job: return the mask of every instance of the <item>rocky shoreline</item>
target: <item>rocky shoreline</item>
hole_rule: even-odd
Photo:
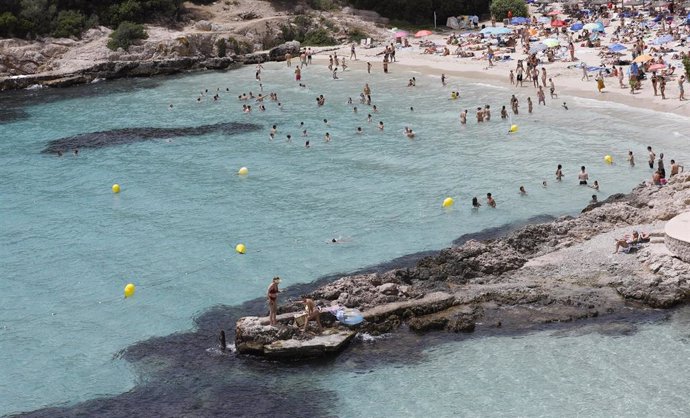
[[[134,77],[146,77],[175,74],[194,71],[235,69],[247,64],[254,64],[271,61],[284,61],[286,52],[298,56],[300,48],[300,42],[291,41],[266,51],[240,55],[234,55],[222,58],[202,55],[155,59],[114,60],[101,62],[74,71],[64,72],[51,72],[14,76],[0,77],[0,91],[22,89],[37,87],[67,87],[80,84],[87,84],[95,81]]]
[[[672,308],[690,301],[690,266],[665,247],[663,228],[666,221],[690,209],[690,174],[680,174],[663,187],[640,185],[627,195],[614,195],[605,201],[586,207],[578,217],[565,216],[548,223],[526,225],[501,238],[484,241],[470,240],[460,246],[448,248],[422,259],[412,268],[395,269],[384,272],[343,277],[308,293],[321,307],[337,306],[360,309],[365,321],[356,327],[340,325],[330,313],[321,313],[322,321],[343,336],[341,345],[320,352],[300,349],[318,334],[310,330],[304,335],[294,323],[294,315],[302,312],[303,306],[297,302],[289,302],[279,307],[281,323],[278,328],[268,326],[266,318],[244,317],[236,323],[235,344],[238,352],[284,358],[300,358],[332,353],[344,348],[354,331],[377,335],[403,328],[416,332],[444,330],[450,332],[471,332],[477,329],[525,330],[551,323],[564,323],[641,311]],[[650,233],[650,240],[634,252],[613,254],[615,239],[631,233],[633,229]],[[287,346],[277,356],[267,345]]]

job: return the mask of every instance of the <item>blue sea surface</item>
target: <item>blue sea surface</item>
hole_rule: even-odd
[[[260,90],[252,68],[154,79],[124,80],[60,90],[1,93],[0,106],[10,115],[0,120],[0,246],[2,302],[0,327],[0,415],[115,396],[155,382],[150,367],[125,361],[121,352],[141,340],[194,330],[194,320],[215,305],[237,305],[263,296],[272,276],[281,275],[284,286],[310,282],[325,275],[349,272],[415,252],[445,248],[458,236],[543,215],[575,214],[597,193],[600,200],[611,194],[627,191],[652,175],[646,164],[646,145],[665,153],[668,160],[690,161],[687,145],[690,119],[591,100],[568,98],[568,112],[555,102],[501,121],[499,110],[514,91],[455,79],[444,89],[437,78],[417,74],[417,87],[405,88],[411,74],[397,67],[391,76],[345,71],[336,82],[322,66],[304,69],[302,89],[284,64],[267,64],[263,74],[263,93],[277,92],[284,109],[267,100],[265,110],[242,114],[239,93]],[[415,365],[373,367],[371,374],[350,373],[346,363],[296,370],[295,385],[329,393],[324,410],[336,416],[453,416],[454,398],[496,391],[497,402],[479,398],[466,415],[594,415],[612,405],[609,400],[590,394],[586,371],[599,370],[606,356],[583,363],[560,360],[582,354],[573,345],[589,344],[593,356],[626,344],[625,358],[656,358],[654,362],[640,362],[638,375],[612,365],[596,382],[605,390],[613,381],[626,384],[635,398],[616,405],[632,415],[654,415],[652,407],[659,398],[669,402],[666,412],[689,412],[674,388],[668,385],[669,373],[688,376],[687,338],[669,324],[655,324],[632,336],[555,338],[549,334],[526,335],[517,342],[508,338],[481,338],[452,342],[427,352]],[[110,147],[80,149],[79,155],[41,153],[50,141],[79,134],[129,128],[186,128],[227,122],[256,123],[257,130],[155,139]],[[267,367],[242,366],[243,360],[232,360],[238,378],[262,382],[248,397],[272,390]],[[494,114],[490,123],[459,125],[458,113],[490,103]],[[577,185],[576,174],[582,164],[601,185],[600,192]],[[492,192],[499,206],[472,211],[469,204],[475,195],[483,202],[486,192]],[[188,394],[203,393],[202,409],[219,399],[205,384],[187,389]],[[370,84],[378,113],[357,101],[365,81]],[[570,377],[561,389],[574,399],[545,395],[544,389],[559,384],[561,372]],[[509,394],[520,381],[533,383],[532,374],[544,380],[517,398]],[[206,357],[216,341],[208,340],[190,356]],[[134,298],[123,299],[123,287],[130,282],[138,286]],[[637,167],[630,167],[625,160],[629,149],[637,155]],[[564,164],[564,182],[553,179],[557,164]],[[522,102],[535,91],[526,87],[516,91]],[[531,346],[515,363],[502,359]],[[478,353],[488,352],[501,361],[482,362]],[[411,141],[401,133],[406,125],[417,133]],[[660,349],[652,342],[661,339],[676,349]],[[440,207],[448,195],[456,200],[450,209]],[[642,390],[652,384],[665,385],[662,392]],[[317,108],[315,97],[324,94],[327,104]],[[246,244],[246,255],[234,252],[237,243]],[[449,100],[450,89],[462,92],[459,100]],[[433,393],[433,387],[450,387],[448,394]],[[507,134],[510,123],[520,125],[517,134]],[[277,138],[269,141],[269,129],[276,124]],[[426,376],[429,370],[437,370],[432,386]],[[247,176],[236,175],[243,165],[250,169]],[[115,182],[122,186],[119,195],[110,190]],[[604,164],[605,154],[614,157],[613,165]],[[328,244],[332,238],[343,238],[342,244]],[[197,97],[207,88],[209,92],[198,104]],[[383,132],[375,127],[379,120],[386,124]],[[322,139],[327,131],[334,139],[327,143]],[[245,314],[264,314],[261,307]],[[301,137],[303,121],[309,137]],[[517,193],[522,184],[529,194]]]

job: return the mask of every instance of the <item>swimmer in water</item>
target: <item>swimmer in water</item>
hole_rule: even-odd
[[[169,110],[172,110],[173,109],[173,105],[172,102],[169,106]]]
[[[634,158],[633,153],[634,152],[630,151],[628,153],[628,160],[631,167],[633,167],[635,166],[635,162]]]
[[[356,106],[354,107],[353,108],[353,113],[357,113],[358,110]]]
[[[561,181],[563,176],[564,176],[562,172],[562,165],[560,164],[558,164],[556,173],[555,173],[557,182],[558,181]]]
[[[568,106],[567,106],[566,102],[563,102],[562,107],[566,110],[568,110]]]
[[[527,193],[524,187],[525,186],[520,186],[519,189],[519,193],[522,195],[526,195]]]
[[[487,193],[487,203],[490,207],[495,208],[496,208],[496,203],[491,193]]]
[[[327,132],[324,137],[324,142],[330,142],[331,140],[331,138],[330,133]]]
[[[378,129],[382,131],[384,130],[384,124],[381,120],[378,125]]]
[[[460,123],[464,125],[467,121],[467,115],[468,111],[466,110],[464,110],[464,111],[460,113]]]
[[[326,126],[330,126],[327,120],[328,119],[323,119],[323,121]]]
[[[291,142],[291,135],[289,134],[285,137],[287,138],[287,142]]]
[[[374,104],[372,109],[374,113],[378,113],[378,110],[376,104],[375,106]]]
[[[478,201],[477,197],[473,197],[472,200],[472,206],[474,210],[477,210],[481,205]]]
[[[274,137],[275,139],[275,135],[272,131],[270,134],[269,132],[269,140],[272,141],[273,141]]]
[[[371,123],[372,121],[372,115],[370,114],[368,114],[367,118],[367,122]]]
[[[405,127],[404,134],[410,139],[415,137],[415,133],[411,128]]]
[[[74,154],[76,157],[79,153],[79,150],[80,149],[76,148],[74,150]]]
[[[414,111],[414,108],[412,107],[410,107],[410,111]]]
[[[363,132],[361,127],[357,127],[356,133],[358,134],[362,134]]]
[[[277,132],[277,125],[272,125],[271,132],[270,130],[271,134],[276,134]]]
[[[305,143],[305,148],[310,148],[310,141],[307,140]]]
[[[307,131],[306,129],[302,131],[302,135],[303,137],[307,137],[308,135]]]
[[[547,186],[547,182],[545,179],[542,183],[542,185],[545,189]]]

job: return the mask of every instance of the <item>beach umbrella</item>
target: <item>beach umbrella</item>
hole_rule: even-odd
[[[644,54],[637,57],[633,60],[633,62],[638,63],[643,63],[649,61],[653,59],[653,57],[647,54]]]
[[[584,25],[583,28],[590,31],[597,31],[602,32],[604,31],[603,26],[603,24],[599,23],[588,23]]]
[[[627,50],[627,47],[619,43],[615,43],[608,46],[609,51],[617,53],[619,53],[625,50]]]
[[[554,20],[552,21],[551,22],[551,26],[554,27],[562,27],[567,25],[567,23],[565,21],[561,20]]]
[[[511,29],[503,27],[488,27],[481,30],[480,33],[486,35],[496,35],[509,34],[513,32]]]
[[[543,17],[540,17],[536,20],[540,23],[548,23],[552,20],[548,17],[542,16]]]
[[[548,38],[541,41],[543,42],[541,43],[550,48],[552,47],[556,47],[560,45],[560,41],[556,39],[552,38]]]
[[[524,24],[530,21],[525,17],[520,17],[520,16],[518,17],[513,17],[511,20],[511,24],[516,25]]]
[[[652,41],[651,40],[651,44],[658,45],[660,45],[674,41],[673,40],[673,36],[669,35],[664,35],[659,37],[658,37]]]
[[[420,38],[418,37],[423,37],[428,36],[432,34],[432,32],[428,30],[421,30],[415,33],[415,37]]]
[[[578,22],[571,25],[570,29],[573,31],[577,31],[582,30],[584,25],[580,22]]]
[[[648,71],[658,71],[667,68],[665,64],[660,64],[660,63],[658,64],[654,64],[650,66],[649,65]]]
[[[561,12],[557,10],[554,10],[549,12],[548,11],[547,16],[556,16],[560,14]]]
[[[548,48],[547,45],[546,45],[542,43],[535,43],[530,47],[529,52],[530,54],[534,54],[538,52],[542,51]]]
[[[396,32],[395,31],[394,36],[397,38],[403,38],[408,36],[409,35],[408,32],[401,30]]]

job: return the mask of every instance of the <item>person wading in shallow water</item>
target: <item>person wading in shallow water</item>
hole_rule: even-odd
[[[269,319],[270,325],[274,326],[277,325],[277,318],[276,320],[277,312],[277,296],[280,292],[278,286],[281,280],[279,277],[274,277],[272,281],[267,290],[267,296],[269,308]]]

